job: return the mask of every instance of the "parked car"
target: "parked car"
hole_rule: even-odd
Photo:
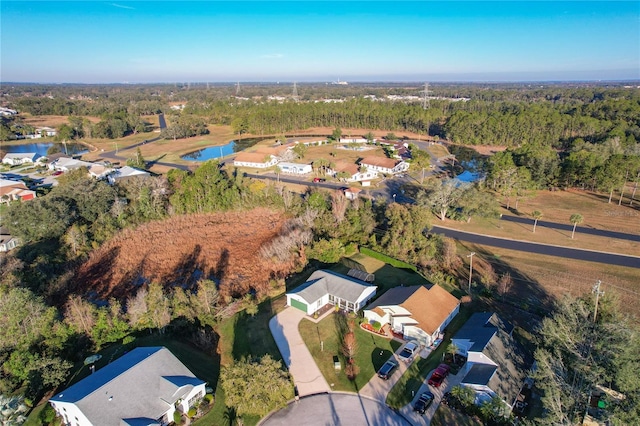
[[[434,371],[428,381],[428,384],[435,387],[439,387],[448,375],[450,371],[450,367],[446,364],[440,364]]]
[[[326,182],[326,179],[322,178],[317,178],[317,177],[313,179],[314,184],[315,183]]]
[[[56,176],[58,176],[64,173],[62,172],[64,171],[56,171],[51,175]]]
[[[427,408],[430,406],[434,399],[434,395],[430,392],[427,391],[420,395],[420,396],[414,405],[414,411],[420,414],[424,414]]]
[[[377,374],[381,378],[385,380],[388,380],[398,366],[398,363],[393,360],[387,360],[379,370]]]
[[[414,342],[411,342],[407,343],[398,356],[400,360],[404,361],[405,362],[410,362],[412,361],[414,356],[418,349],[418,345]]]

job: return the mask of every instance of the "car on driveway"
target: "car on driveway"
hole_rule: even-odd
[[[430,392],[423,392],[415,403],[413,408],[415,412],[420,414],[424,414],[426,410],[432,403],[434,399],[434,395]]]
[[[393,360],[387,360],[383,365],[378,371],[378,376],[384,380],[388,380],[398,366],[397,362]]]
[[[414,342],[410,342],[408,343],[407,343],[398,356],[400,360],[401,360],[408,363],[412,361],[414,356],[418,349],[418,345]]]
[[[434,387],[439,387],[448,375],[450,371],[450,367],[446,364],[440,364],[434,371],[428,381],[428,384]]]

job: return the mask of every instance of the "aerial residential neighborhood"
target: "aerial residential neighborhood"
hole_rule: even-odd
[[[0,124],[0,425],[51,426],[389,426],[636,425],[640,423],[640,26],[635,2],[210,2],[52,2],[8,1],[1,3]]]

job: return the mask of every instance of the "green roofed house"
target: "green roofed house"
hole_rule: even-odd
[[[306,282],[286,294],[287,298],[287,305],[301,310],[309,315],[311,315],[326,305],[330,305],[337,306],[341,309],[348,311],[355,312],[359,311],[369,300],[375,296],[377,287],[356,279],[327,270],[318,270],[313,273]]]
[[[51,398],[49,402],[66,425],[81,426],[113,426],[122,425],[141,426],[156,425],[163,426],[173,422],[174,411],[186,412],[205,396],[205,383],[196,377],[166,347],[140,347],[135,349]]]

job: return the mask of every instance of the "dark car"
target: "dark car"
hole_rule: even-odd
[[[379,370],[377,374],[381,378],[385,380],[388,380],[398,366],[396,362],[392,360],[387,360]]]
[[[448,375],[450,371],[450,367],[446,364],[440,364],[435,370],[432,374],[428,381],[428,384],[435,387],[439,387]]]
[[[430,392],[423,392],[420,396],[414,405],[414,411],[420,414],[424,414],[427,408],[430,406],[434,399],[434,395]]]

